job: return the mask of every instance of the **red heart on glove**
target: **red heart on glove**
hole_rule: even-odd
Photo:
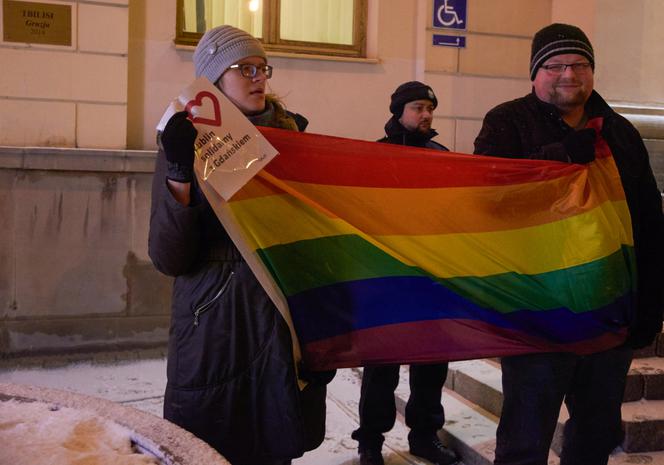
[[[195,98],[186,104],[185,111],[191,115],[190,119],[193,123],[197,123],[215,126],[221,126],[221,115],[219,103],[215,95],[208,91],[202,91],[197,94]],[[193,116],[191,109],[194,107],[203,107],[203,99],[210,99],[214,112],[214,118],[212,119],[199,116]]]

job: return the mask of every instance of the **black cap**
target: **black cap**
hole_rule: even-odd
[[[577,54],[587,57],[594,71],[594,52],[591,44],[588,38],[580,28],[572,25],[558,23],[554,23],[539,30],[535,35],[532,42],[530,68],[530,73],[531,81],[534,80],[538,70],[545,61],[554,56],[564,54]]]
[[[390,112],[397,118],[401,118],[405,104],[412,101],[424,99],[429,100],[433,103],[435,109],[437,106],[437,99],[431,87],[418,81],[411,81],[400,85],[391,96]]]

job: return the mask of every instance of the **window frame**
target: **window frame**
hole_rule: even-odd
[[[367,34],[368,0],[354,0],[353,25],[353,43],[350,45],[288,40],[279,38],[280,14],[280,0],[264,0],[263,9],[263,38],[259,38],[267,52],[274,52],[310,55],[321,55],[354,58],[366,58],[367,44]],[[184,0],[177,0],[175,44],[180,45],[196,46],[204,33],[184,31]]]

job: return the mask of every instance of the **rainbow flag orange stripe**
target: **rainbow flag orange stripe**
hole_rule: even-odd
[[[241,232],[242,248],[254,253],[287,302],[305,362],[314,370],[384,363],[407,363],[465,359],[542,351],[592,352],[618,345],[624,338],[633,310],[634,258],[631,222],[616,166],[605,141],[597,142],[597,160],[587,166],[543,161],[472,156],[264,128],[259,130],[281,153],[227,203],[233,227]]]

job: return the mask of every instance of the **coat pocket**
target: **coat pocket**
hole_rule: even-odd
[[[197,327],[199,323],[200,316],[209,310],[213,305],[224,293],[228,288],[234,276],[234,272],[232,270],[228,277],[224,282],[216,294],[208,301],[196,307],[193,312],[194,318],[194,326]]]

